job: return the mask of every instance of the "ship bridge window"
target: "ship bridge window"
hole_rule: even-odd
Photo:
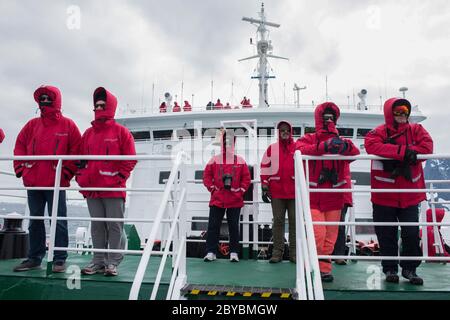
[[[170,171],[160,171],[159,176],[159,184],[166,184],[167,180],[168,180],[170,175]],[[178,180],[180,177],[180,173],[178,170]]]
[[[361,138],[360,139],[365,137],[371,130],[372,129],[358,129],[357,132],[357,138]]]
[[[150,140],[150,131],[131,131],[131,133],[135,141],[141,141]]]
[[[305,127],[305,134],[315,133],[315,128],[313,127]]]
[[[203,180],[203,175],[204,171],[202,170],[197,170],[196,172],[195,170],[195,175],[194,179],[197,180]]]
[[[371,184],[371,177],[369,172],[351,172],[351,179],[356,181],[355,184],[355,185],[362,186],[370,186]]]
[[[177,129],[176,131],[176,135],[178,139],[190,139],[197,138],[197,130],[193,129]]]
[[[266,137],[267,136],[273,136],[274,134],[274,127],[262,127],[258,128],[258,136]]]
[[[158,131],[153,131],[153,134],[154,140],[169,140],[172,138],[173,130],[156,130]]]
[[[298,137],[302,136],[301,135],[301,127],[293,127],[293,136]]]
[[[338,131],[340,136],[343,137],[353,138],[354,130],[353,128],[337,128]]]

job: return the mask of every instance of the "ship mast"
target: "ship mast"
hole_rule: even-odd
[[[270,40],[268,40],[269,31],[267,27],[279,28],[280,24],[269,22],[266,19],[264,8],[264,3],[262,3],[260,12],[259,13],[260,19],[258,19],[243,17],[242,20],[250,23],[257,27],[257,55],[256,55],[239,60],[239,62],[258,58],[259,60],[257,68],[257,76],[252,77],[252,79],[259,79],[259,101],[258,108],[266,108],[269,106],[268,99],[268,79],[275,78],[275,77],[269,75],[268,64],[268,58],[271,58],[289,60],[286,58],[272,55],[273,47]]]

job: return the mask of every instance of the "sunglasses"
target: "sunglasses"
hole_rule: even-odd
[[[404,116],[408,117],[409,116],[408,113],[406,113],[402,111],[397,111],[393,112],[393,115],[396,116]]]
[[[51,103],[52,99],[47,95],[41,95],[39,98],[39,102],[43,102],[50,101]]]
[[[105,103],[99,103],[94,105],[95,107],[95,109],[100,108],[104,110],[106,105]]]
[[[331,121],[329,120],[334,121],[334,116],[332,115],[324,115],[323,118],[325,121]]]

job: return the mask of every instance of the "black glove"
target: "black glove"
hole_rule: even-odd
[[[271,203],[271,197],[268,186],[262,186],[262,200],[266,203]]]
[[[405,157],[404,155],[404,160],[407,164],[412,165],[418,164],[417,163],[417,152],[413,150],[407,149],[406,148]]]

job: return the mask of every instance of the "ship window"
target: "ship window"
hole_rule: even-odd
[[[176,135],[178,139],[190,139],[197,138],[197,130],[193,129],[177,129],[176,131]]]
[[[261,127],[259,128],[258,129],[258,136],[264,136],[262,137],[269,136],[273,136],[274,132],[274,127]]]
[[[301,136],[301,127],[293,127],[293,136]]]
[[[192,219],[191,230],[194,231],[204,231],[208,229],[208,221],[207,223],[208,218],[207,217],[203,217],[194,216]]]
[[[167,180],[168,180],[170,175],[170,171],[160,171],[159,176],[159,184],[166,184]],[[178,170],[178,180],[180,177],[180,173]]]
[[[313,127],[305,127],[305,134],[315,133],[315,128]]]
[[[356,226],[355,229],[355,233],[361,235],[361,234],[366,235],[375,235],[375,230],[374,226]],[[356,220],[355,218],[355,222],[373,222],[373,220],[371,219],[361,219],[357,218]]]
[[[370,186],[371,184],[371,180],[370,173],[368,172],[352,172],[351,175],[351,179],[356,181],[355,184],[359,186],[363,185],[366,186]]]
[[[173,130],[159,130],[157,131],[153,131],[153,136],[155,140],[170,140],[172,137]]]
[[[354,129],[352,128],[338,128],[339,135],[343,137],[347,137],[351,138],[353,137]]]
[[[131,131],[131,133],[135,141],[150,140],[150,131]]]
[[[358,129],[357,132],[357,138],[363,138],[372,130],[370,129]]]
[[[203,175],[204,171],[202,170],[197,170],[196,172],[195,170],[195,175],[194,179],[197,180],[203,180]]]

